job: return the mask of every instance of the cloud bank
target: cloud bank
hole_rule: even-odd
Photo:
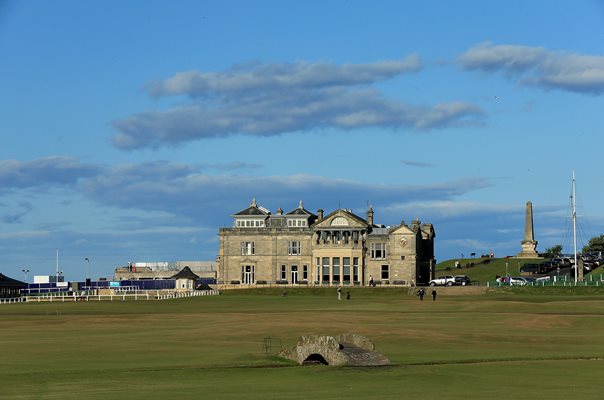
[[[153,97],[158,97],[178,95],[186,95],[190,97],[209,97],[218,96],[228,98],[247,96],[257,97],[259,93],[276,92],[291,90],[310,90],[330,87],[369,84],[379,81],[392,78],[400,74],[419,71],[422,67],[419,55],[411,55],[402,60],[388,60],[367,64],[351,64],[337,65],[325,63],[310,63],[306,62],[265,64],[257,63],[236,66],[225,72],[205,73],[194,71],[179,72],[172,77],[161,81],[150,82],[147,86],[147,91]]]
[[[12,189],[34,187],[51,187],[59,185],[71,185],[77,182],[79,179],[96,175],[103,169],[99,166],[83,164],[77,158],[61,156],[50,156],[26,162],[15,160],[0,160],[0,193],[7,190]]]
[[[344,208],[365,208],[367,200],[376,205],[387,205],[402,202],[419,202],[428,199],[444,201],[491,185],[487,180],[479,178],[467,178],[427,185],[391,185],[367,183],[302,174],[286,176],[253,176],[221,172],[214,176],[203,172],[205,165],[191,165],[160,161],[110,166],[87,164],[73,158],[52,157],[25,162],[13,161],[0,163],[0,183],[2,187],[27,189],[50,185],[70,189],[101,205],[127,209],[137,209],[145,211],[159,211],[190,220],[204,221],[211,225],[224,223],[230,214],[246,207],[253,196],[270,208],[294,209],[301,198],[309,207],[335,209],[340,205]],[[24,203],[20,206],[23,211],[7,217],[5,222],[16,222],[32,208]],[[42,165],[47,172],[66,171],[67,177],[61,178],[52,174],[42,174],[37,167]],[[19,172],[16,180],[15,171]]]
[[[275,136],[295,132],[334,128],[344,130],[367,127],[424,130],[480,123],[484,113],[478,106],[461,101],[436,104],[428,106],[406,104],[386,97],[371,84],[405,73],[416,72],[422,68],[419,56],[413,55],[399,61],[382,61],[370,64],[336,65],[323,63],[267,64],[251,64],[232,68],[226,72],[208,73],[193,71],[179,73],[168,79],[147,84],[147,92],[153,97],[184,95],[189,100],[185,104],[162,111],[143,112],[112,122],[118,133],[112,137],[113,146],[123,150],[176,145],[196,140],[227,137],[240,134],[261,137]]]
[[[480,70],[486,72],[501,72],[509,79],[524,85],[530,85],[548,89],[556,89],[585,94],[601,95],[604,91],[604,56],[585,55],[561,51],[550,51],[545,48],[515,45],[498,45],[488,42],[484,42],[473,47],[458,57],[458,61],[463,68],[469,70]]]

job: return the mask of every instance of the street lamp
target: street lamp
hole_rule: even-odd
[[[84,258],[84,259],[87,263],[87,276],[86,280],[90,280],[90,281],[91,283],[90,273],[90,259],[87,257]],[[92,286],[92,282],[91,284],[90,282],[90,286]]]
[[[27,282],[27,274],[31,271],[28,269],[22,269],[22,272],[24,273],[24,277],[26,284]]]

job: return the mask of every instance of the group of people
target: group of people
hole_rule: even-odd
[[[338,296],[338,300],[341,300],[342,287],[338,287],[337,292]],[[348,290],[346,293],[346,299],[349,300],[350,300],[350,293]]]
[[[420,299],[422,302],[425,295],[425,291],[424,288],[420,288],[416,293],[416,294]],[[432,290],[431,294],[434,302],[436,300],[437,294],[436,290]]]
[[[424,288],[420,288],[416,293],[416,294],[420,299],[422,302],[425,295],[425,290]],[[340,285],[337,290],[337,294],[339,302],[342,298],[342,288]],[[431,294],[434,302],[436,300],[437,294],[436,290],[432,290]],[[346,293],[346,300],[350,300],[350,293],[348,290]]]

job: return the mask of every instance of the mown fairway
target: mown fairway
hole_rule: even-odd
[[[531,292],[529,288],[472,296],[440,296],[435,303],[430,299],[421,302],[402,289],[352,289],[352,301],[336,301],[335,289],[288,290],[288,297],[281,296],[281,291],[231,292],[220,296],[161,301],[17,304],[0,306],[0,399],[124,399],[221,398],[272,399],[282,398],[369,399],[479,399],[492,398],[603,399],[604,391],[599,384],[604,366],[604,291],[586,288]],[[325,366],[298,366],[262,352],[262,339],[267,336],[280,337],[285,348],[294,345],[298,336],[304,334],[337,334],[351,331],[366,335],[374,341],[378,350],[390,358],[393,366],[380,368],[337,368]]]

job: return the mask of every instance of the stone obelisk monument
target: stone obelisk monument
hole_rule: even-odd
[[[516,256],[519,258],[538,258],[539,256],[536,251],[537,243],[534,239],[533,221],[532,202],[529,200],[526,204],[525,223],[525,231],[524,240],[521,242],[522,248],[521,252]]]

